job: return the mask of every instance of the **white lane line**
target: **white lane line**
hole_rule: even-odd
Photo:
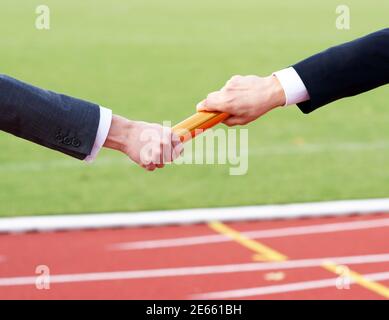
[[[255,239],[274,238],[301,235],[326,233],[368,229],[389,227],[389,218],[384,219],[379,219],[360,221],[344,222],[325,224],[321,224],[282,228],[242,232],[241,233],[248,238]],[[110,248],[114,250],[139,250],[161,248],[167,248],[216,243],[232,241],[231,238],[223,235],[205,235],[203,236],[187,237],[163,239],[129,242],[111,245]]]
[[[194,295],[189,298],[193,299],[200,299],[204,300],[213,299],[229,299],[243,298],[266,295],[272,294],[292,292],[316,289],[332,287],[336,288],[336,277],[326,279],[310,281],[299,282],[277,285],[249,288],[230,290],[216,292],[212,292],[201,294]],[[389,279],[389,272],[383,272],[379,273],[374,273],[362,275],[367,279],[373,281],[380,281]],[[356,282],[350,278],[350,283]]]
[[[337,264],[345,264],[349,265],[385,262],[389,262],[389,253],[383,254],[337,257],[331,257],[312,259],[289,260],[280,262],[267,262],[221,265],[202,266],[190,267],[170,268],[138,270],[89,273],[50,275],[50,283],[64,283],[119,280],[132,279],[164,278],[169,277],[191,276],[215,274],[237,273],[258,271],[316,267],[320,266],[326,261],[330,261]],[[35,285],[36,277],[27,276],[25,277],[8,277],[0,278],[0,286],[4,287],[8,286]]]
[[[176,225],[202,223],[213,221],[229,221],[283,219],[290,219],[304,217],[333,216],[348,215],[352,213],[367,214],[389,211],[389,198],[383,198],[381,199],[372,199],[350,200],[304,203],[275,205],[232,207],[208,208],[141,212],[123,213],[112,213],[73,215],[44,216],[26,217],[0,218],[0,232],[14,232],[81,229],[94,228],[132,227],[147,226]]]
[[[328,279],[309,281],[299,282],[277,285],[241,289],[221,291],[212,292],[201,294],[194,295],[189,298],[193,299],[207,300],[218,299],[239,298],[257,296],[271,294],[292,292],[323,288],[331,287],[336,285],[334,278],[326,278]],[[350,279],[350,283],[352,282]]]

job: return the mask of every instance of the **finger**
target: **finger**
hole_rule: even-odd
[[[208,96],[202,104],[202,106],[200,110],[210,111],[223,112],[228,112],[230,108],[230,102],[228,97],[224,92],[220,91],[209,94]]]
[[[150,164],[146,166],[146,170],[150,171],[154,171],[156,169],[156,165],[154,164]]]
[[[142,164],[141,167],[148,171],[154,171],[156,167],[154,164],[150,164],[146,165]]]
[[[142,154],[140,158],[140,161],[139,162],[142,167],[146,167],[148,165],[152,163],[152,155],[148,154]]]
[[[209,94],[208,95],[204,102],[204,106],[209,108],[213,108],[218,106],[222,104],[224,101],[223,97],[223,93],[220,91],[216,91]]]
[[[183,155],[184,149],[184,145],[181,143],[174,145],[173,148],[172,159],[173,161],[179,157]]]
[[[160,165],[163,165],[165,163],[169,162],[169,161],[165,159],[164,151],[163,150],[160,154],[160,156],[157,163],[154,163],[158,166],[157,167]]]
[[[236,116],[235,117],[233,116],[228,118],[221,123],[223,123],[228,126],[232,126],[241,125],[242,123],[242,119]]]
[[[163,158],[164,157],[161,145],[156,145],[153,149],[152,161],[151,162],[153,165],[160,164],[164,163]]]
[[[196,110],[199,111],[203,111],[204,109],[204,105],[203,105],[205,101],[206,100],[203,100],[196,105]]]
[[[197,111],[212,111],[214,110],[210,110],[222,102],[222,92],[220,91],[216,91],[208,94],[207,98],[198,103],[196,107],[197,109]]]
[[[173,145],[172,152],[172,158],[173,160],[177,158],[183,154],[184,149],[184,145],[181,141],[179,137],[179,136],[174,133],[172,133],[172,147]]]
[[[199,103],[198,103],[196,107],[197,111],[213,111],[224,112],[225,99],[222,97],[216,97],[216,93],[214,96],[209,95],[208,97]],[[220,90],[217,94],[220,95],[222,94]]]
[[[157,140],[156,136],[155,139],[148,142],[147,148],[147,152],[142,153],[140,162],[144,165],[147,166],[151,164],[153,164],[153,165],[162,163],[164,162],[160,161],[162,151],[161,144],[161,138],[160,136]]]
[[[164,126],[166,127],[162,127],[162,129],[159,144],[159,149],[155,150],[156,154],[155,158],[159,158],[156,160],[154,160],[154,163],[159,164],[163,164],[171,161],[172,145],[172,129],[169,127]]]
[[[163,135],[161,145],[161,155],[160,159],[161,163],[167,163],[172,161],[173,159],[172,155],[173,153],[173,141],[174,137],[171,128],[165,127],[163,133]]]

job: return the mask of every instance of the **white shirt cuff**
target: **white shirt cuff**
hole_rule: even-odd
[[[94,161],[105,142],[111,125],[112,117],[112,111],[109,109],[100,106],[100,115],[99,124],[95,141],[90,155],[88,155],[85,159],[86,162],[90,163]]]
[[[287,68],[274,73],[273,74],[280,82],[285,92],[286,100],[285,106],[292,105],[309,100],[310,99],[309,94],[303,82],[298,74],[293,67]]]

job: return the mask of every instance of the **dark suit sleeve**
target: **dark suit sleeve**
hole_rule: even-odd
[[[303,113],[308,113],[316,109],[333,101],[346,97],[353,96],[383,85],[389,83],[389,28],[387,28],[350,42],[329,49],[313,56],[294,65],[293,67],[298,73],[306,87],[310,96],[310,100],[297,105]]]
[[[81,100],[64,95],[41,89],[4,75],[0,75],[0,129],[19,137],[58,151],[79,159],[83,159],[90,154],[93,147],[96,136],[99,123],[100,113],[100,109],[97,105]]]

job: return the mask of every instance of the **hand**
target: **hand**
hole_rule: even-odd
[[[113,114],[110,130],[104,146],[113,149],[123,152],[132,160],[147,170],[152,171],[158,168],[163,168],[165,163],[171,162],[182,153],[183,146],[178,136],[173,133],[170,128],[164,127],[158,124],[154,124],[138,121],[132,121]]]
[[[232,77],[220,91],[214,92],[209,94],[206,99],[197,105],[197,111],[211,111],[226,112],[232,115],[223,122],[228,126],[241,125],[246,124],[258,118],[274,108],[285,104],[286,99],[284,91],[276,76],[271,76],[263,78],[256,76],[241,76],[237,75]]]

